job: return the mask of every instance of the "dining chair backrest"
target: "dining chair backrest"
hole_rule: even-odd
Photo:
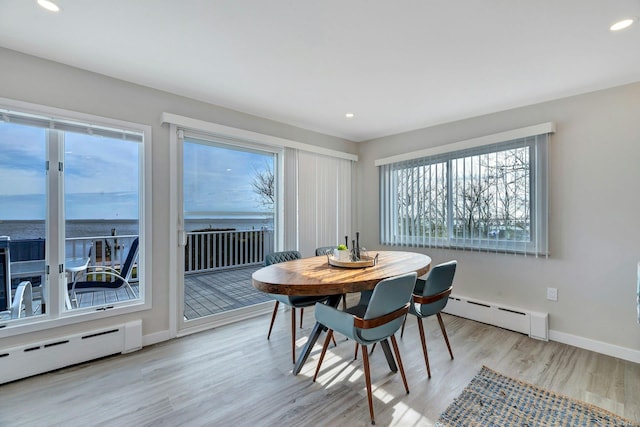
[[[414,308],[422,317],[426,317],[438,313],[447,305],[449,293],[444,292],[452,287],[454,276],[456,271],[457,263],[456,259],[448,262],[440,264],[432,268],[425,281],[423,290],[420,292],[421,296],[430,296],[442,294],[442,297],[431,303],[427,304],[421,304]]]
[[[337,250],[337,246],[323,246],[325,247],[320,247],[316,248],[315,253],[316,256],[325,255],[327,255],[327,253],[332,253],[336,248]]]
[[[291,250],[291,251],[274,252],[266,255],[264,261],[264,265],[267,266],[283,262],[299,259],[303,258],[302,257],[300,252]]]
[[[416,282],[417,274],[414,272],[382,280],[375,287],[373,291],[363,318],[365,320],[378,318],[394,312],[407,304],[410,300]],[[404,320],[404,316],[402,316],[376,327],[367,329],[359,329],[358,334],[363,340],[372,341],[383,339],[391,335],[400,328]]]

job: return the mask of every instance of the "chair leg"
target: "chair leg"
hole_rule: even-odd
[[[398,364],[399,369],[404,383],[407,394],[409,394],[409,390],[404,369],[403,370],[403,365],[401,359],[399,350],[395,336],[396,335],[391,335],[391,339],[393,347]]]
[[[420,317],[416,317],[418,324],[419,333],[421,340],[423,351],[425,361],[428,375],[429,380],[431,378],[430,367],[429,363],[427,350],[426,341],[422,319]]]
[[[354,360],[357,360],[358,351],[359,347],[359,345],[357,342],[355,346],[355,351]],[[377,343],[374,343],[369,353],[370,354],[372,354],[375,348]]]
[[[131,286],[130,287],[129,283],[126,283],[126,287],[131,293],[132,296],[133,294],[133,298],[138,298],[138,297]]]
[[[355,349],[354,360],[357,360],[359,345],[356,341],[355,345]]]
[[[267,339],[269,339],[271,334],[274,323],[279,305],[279,301],[276,301],[275,304],[272,316],[270,325]]]
[[[300,328],[302,328],[303,322],[303,318],[304,308],[300,308]]]
[[[332,341],[334,345],[334,347],[337,347],[337,344],[334,336],[332,336]]]
[[[453,360],[454,358],[445,328],[442,317],[440,311],[439,313],[438,311],[437,316],[440,326],[444,338],[451,358]]]
[[[366,345],[362,344],[363,361],[364,367],[368,401],[371,419],[371,423],[375,424],[373,405],[372,396],[372,391],[370,375],[369,359]]]
[[[347,295],[346,294],[342,294],[342,303],[343,311],[346,311],[347,308],[346,303],[346,299]]]
[[[296,327],[296,311],[295,307],[291,307],[291,329],[292,337],[291,341],[292,349],[292,363],[295,364],[295,355]]]
[[[407,316],[406,315],[403,321],[401,331],[401,335],[400,335],[402,339],[404,333],[406,321]]]
[[[319,372],[327,349],[330,341],[333,336],[333,330],[330,329],[327,331],[327,335],[324,342],[321,354],[319,358],[318,364],[313,378],[313,382],[315,382]]]

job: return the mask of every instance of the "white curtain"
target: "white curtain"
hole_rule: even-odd
[[[344,236],[351,235],[352,201],[352,161],[299,150],[297,154],[297,200],[298,248],[304,257],[314,256],[316,247],[337,245],[344,242]]]

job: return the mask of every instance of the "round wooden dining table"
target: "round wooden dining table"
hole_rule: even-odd
[[[378,282],[388,278],[412,272],[416,272],[419,277],[429,272],[431,265],[431,258],[424,254],[402,251],[370,251],[368,255],[377,256],[376,264],[369,267],[359,268],[337,267],[329,264],[327,256],[323,255],[295,260],[269,265],[258,270],[252,274],[252,283],[255,288],[266,293],[299,296],[329,295],[327,304],[337,307],[342,295],[349,293],[359,292],[373,289]],[[302,351],[299,355],[293,370],[294,375],[298,374],[303,366],[320,334],[325,328],[316,322],[308,339]]]

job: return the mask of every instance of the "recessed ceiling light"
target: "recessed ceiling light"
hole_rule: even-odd
[[[348,119],[354,118],[355,114],[353,113],[346,113],[345,116]]]
[[[50,11],[57,12],[60,10],[59,6],[52,1],[48,0],[37,0],[37,3],[42,7]]]
[[[628,18],[621,20],[611,25],[609,29],[612,31],[619,31],[627,28],[632,25],[635,21],[635,18]]]

